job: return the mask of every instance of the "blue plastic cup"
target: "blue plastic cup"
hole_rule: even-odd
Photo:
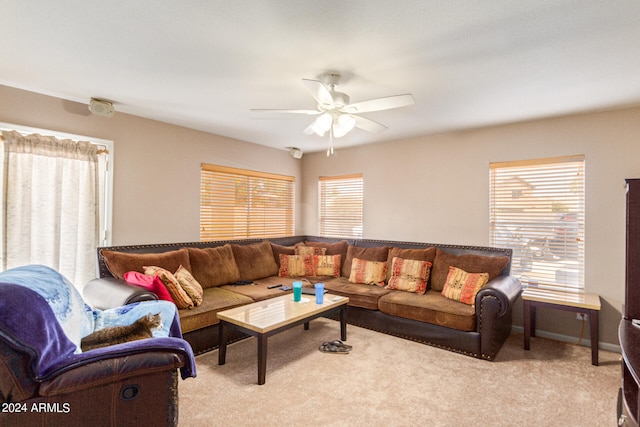
[[[324,288],[324,284],[322,283],[317,283],[313,286],[315,286],[315,292],[316,304],[323,304]]]
[[[293,288],[294,302],[299,302],[301,301],[302,291],[302,282],[300,281],[294,281],[293,284]]]

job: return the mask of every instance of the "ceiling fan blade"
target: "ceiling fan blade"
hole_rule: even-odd
[[[251,112],[262,112],[277,113],[296,114],[317,115],[321,113],[320,111],[316,110],[298,110],[278,109],[250,109]]]
[[[369,119],[355,115],[351,115],[355,120],[355,126],[363,130],[374,133],[379,133],[385,131],[387,127],[379,123]]]
[[[345,107],[343,111],[351,113],[359,113],[377,111],[402,107],[414,104],[415,100],[411,94],[401,94],[403,95],[398,95],[368,100],[351,104]]]
[[[333,108],[334,103],[333,98],[330,92],[323,83],[317,80],[302,79],[304,86],[316,101],[320,105],[327,109]]]

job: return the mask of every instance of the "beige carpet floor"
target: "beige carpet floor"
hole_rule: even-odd
[[[266,384],[257,386],[257,344],[253,337],[228,346],[226,365],[218,366],[218,350],[196,357],[198,376],[179,383],[179,426],[416,426],[595,426],[615,425],[617,391],[620,384],[620,354],[600,350],[600,367],[591,366],[590,348],[533,337],[530,352],[522,349],[522,334],[512,334],[494,362],[485,361],[349,325],[347,342],[354,349],[347,355],[321,353],[317,347],[323,342],[339,338],[339,323],[328,319],[311,321],[311,329],[305,332],[301,326],[269,338]]]

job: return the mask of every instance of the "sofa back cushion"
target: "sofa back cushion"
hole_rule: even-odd
[[[100,252],[109,271],[113,276],[124,281],[124,274],[130,271],[144,272],[144,266],[156,266],[161,267],[169,271],[176,272],[181,265],[190,271],[189,254],[186,248],[159,253],[130,253],[101,249]]]
[[[276,244],[271,241],[271,247],[274,259],[276,262],[279,269],[281,267],[280,260],[280,254],[287,255],[295,255],[295,247],[291,246],[285,246]]]
[[[233,251],[230,244],[211,248],[199,249],[201,248],[189,248],[188,253],[191,266],[191,273],[201,286],[206,288],[233,283],[240,280],[240,272],[236,263]]]
[[[255,280],[271,276],[278,276],[278,267],[274,258],[270,242],[266,240],[260,243],[244,245],[231,244],[232,251],[240,274],[239,280]]]
[[[352,263],[355,258],[367,261],[386,262],[388,257],[389,247],[385,246],[368,248],[369,247],[359,247],[352,245],[348,245],[346,257],[342,266],[342,276],[350,277],[352,270]],[[386,277],[386,270],[385,275]]]
[[[437,248],[435,260],[431,272],[431,289],[440,292],[443,290],[451,266],[456,267],[469,273],[487,273],[489,281],[498,276],[509,261],[509,257],[505,256],[483,256],[472,254],[455,256]]]

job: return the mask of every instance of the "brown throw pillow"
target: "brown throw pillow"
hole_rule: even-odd
[[[180,266],[178,270],[173,274],[182,288],[192,300],[195,306],[201,305],[203,298],[203,288],[187,269],[182,266]]]
[[[436,291],[442,292],[449,272],[449,267],[453,266],[470,273],[487,273],[489,281],[499,275],[502,269],[506,266],[509,261],[509,257],[505,256],[496,256],[496,257],[471,254],[457,256],[438,249],[437,249],[435,258],[431,273],[431,288]]]
[[[230,243],[223,246],[202,249],[198,248],[189,248],[188,252],[191,265],[191,272],[194,278],[205,288],[233,283],[239,281],[240,273],[234,257]]]
[[[194,303],[186,292],[182,288],[173,274],[169,271],[163,268],[156,266],[144,266],[144,274],[151,276],[157,276],[163,283],[165,285],[178,309],[190,309],[194,308]]]
[[[260,243],[244,245],[231,244],[232,249],[236,263],[240,272],[240,276],[239,280],[255,280],[271,276],[278,276],[278,267],[273,256],[270,242],[266,240]]]
[[[189,255],[186,248],[182,249],[160,253],[146,253],[142,254],[136,253],[127,253],[104,249],[100,249],[100,254],[103,256],[106,267],[113,276],[124,281],[124,274],[130,271],[144,272],[143,266],[153,265],[162,267],[170,271],[176,271],[181,265],[190,270]]]
[[[389,247],[384,246],[371,248],[365,247],[358,247],[353,245],[349,245],[347,251],[346,259],[342,266],[342,276],[350,277],[352,269],[352,261],[356,258],[363,260],[381,262],[386,262],[388,257]],[[386,275],[383,279],[383,282],[386,278]]]

